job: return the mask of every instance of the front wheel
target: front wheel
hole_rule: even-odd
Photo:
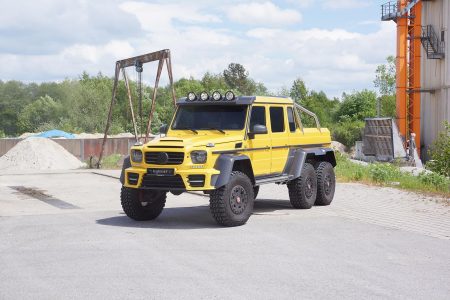
[[[165,205],[166,199],[166,192],[149,190],[142,190],[122,187],[121,194],[121,203],[123,210],[127,216],[134,220],[139,221],[153,220],[158,217],[161,213]]]
[[[211,192],[210,197],[210,209],[213,217],[220,225],[227,226],[239,226],[245,224],[253,212],[254,196],[253,186],[251,180],[244,173],[237,171],[233,171],[230,177],[230,181],[225,185]]]

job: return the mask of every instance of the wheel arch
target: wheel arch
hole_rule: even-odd
[[[131,166],[130,156],[126,156],[123,162],[122,169],[120,177],[120,181],[122,185],[124,184],[125,180],[125,169],[130,168]]]
[[[296,178],[300,177],[303,167],[306,161],[307,162],[314,164],[318,162],[325,161],[329,162],[334,168],[336,165],[336,161],[333,149],[329,148],[311,148],[307,149],[301,148],[297,148],[295,149],[291,149],[289,153],[285,168],[283,172],[288,174],[292,176],[292,178]]]
[[[225,185],[229,182],[232,171],[239,171],[245,174],[249,177],[253,185],[255,182],[252,165],[249,157],[245,155],[222,154],[216,161],[214,168],[220,171],[220,174],[216,175],[213,175],[211,184],[216,188],[218,188]]]

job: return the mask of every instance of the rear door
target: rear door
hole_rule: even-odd
[[[286,163],[289,150],[289,138],[287,122],[286,113],[286,107],[282,105],[273,105],[269,107],[270,121],[270,126],[272,151],[271,173],[281,173],[284,169]]]

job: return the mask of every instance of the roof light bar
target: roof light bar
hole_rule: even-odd
[[[187,98],[189,101],[195,101],[197,99],[197,95],[194,93],[193,92],[189,92]]]
[[[226,100],[231,101],[235,99],[235,96],[233,92],[231,91],[227,91],[225,95]]]
[[[207,101],[209,98],[209,96],[207,92],[205,91],[200,94],[200,99],[203,101]]]
[[[216,91],[214,91],[212,95],[213,100],[218,101],[222,99],[222,94],[221,96],[220,92]]]

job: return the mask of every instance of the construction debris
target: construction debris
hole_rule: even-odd
[[[85,164],[83,163],[57,143],[47,138],[31,137],[19,142],[4,155],[0,159],[0,172],[4,171],[29,170],[67,170],[85,167]]]

